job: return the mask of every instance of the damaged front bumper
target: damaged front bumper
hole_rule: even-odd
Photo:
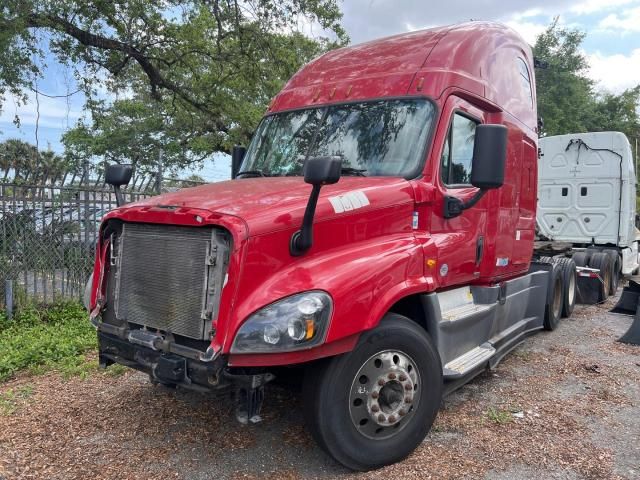
[[[270,372],[228,368],[226,358],[215,354],[211,360],[202,361],[196,350],[173,343],[162,345],[167,351],[157,349],[155,344],[143,345],[145,336],[128,335],[124,338],[114,334],[104,332],[100,327],[97,332],[99,348],[99,364],[103,368],[116,363],[147,373],[152,381],[167,385],[175,386],[179,385],[189,389],[204,392],[229,392],[235,395],[237,420],[242,423],[256,423],[261,420],[260,412],[264,398],[264,385],[276,377]],[[195,359],[173,353],[181,349]],[[128,333],[140,331],[133,330]],[[137,340],[132,342],[132,338]]]
[[[195,390],[206,391],[223,389],[229,387],[233,382],[224,375],[226,360],[219,356],[209,361],[192,358],[173,352],[155,349],[150,345],[142,345],[99,330],[98,334],[99,350],[99,362],[103,368],[115,363],[121,364],[149,374],[152,379],[165,384],[180,385]]]

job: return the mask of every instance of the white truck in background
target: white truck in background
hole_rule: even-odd
[[[635,226],[636,208],[636,179],[633,158],[629,141],[622,132],[595,132],[563,135],[540,138],[539,143],[540,152],[538,174],[537,232],[538,236],[536,251],[544,258],[572,258],[578,268],[578,303],[596,303],[616,292],[620,276],[633,274],[639,269],[638,244],[640,233]]]

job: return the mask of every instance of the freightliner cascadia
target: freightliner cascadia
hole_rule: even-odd
[[[426,437],[444,395],[495,364],[528,335],[542,329],[554,330],[565,309],[566,291],[567,265],[532,261],[536,220],[538,139],[534,64],[530,47],[517,33],[500,24],[475,22],[404,34],[332,51],[302,67],[273,100],[247,149],[233,149],[233,180],[183,190],[120,206],[103,217],[89,297],[90,320],[98,329],[100,365],[119,363],[146,372],[155,383],[207,391],[230,391],[240,420],[257,421],[267,381],[303,372],[303,407],[310,432],[330,455],[349,468],[367,471],[405,458]],[[111,166],[106,175],[118,192],[131,174],[126,166]]]

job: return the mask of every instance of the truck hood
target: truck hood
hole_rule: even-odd
[[[182,207],[202,209],[218,214],[235,216],[245,221],[251,236],[300,226],[311,190],[311,186],[305,183],[302,177],[269,177],[224,181],[185,189],[149,198],[124,206],[126,210],[142,207]],[[359,210],[376,209],[413,201],[413,190],[409,182],[401,178],[383,177],[342,177],[337,184],[324,186],[321,191],[315,218],[316,222],[342,215],[354,214]]]

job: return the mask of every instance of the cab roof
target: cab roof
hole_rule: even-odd
[[[453,86],[464,89],[486,99],[500,110],[513,102],[509,95],[515,81],[519,85],[515,63],[509,74],[504,75],[505,51],[510,57],[520,56],[528,66],[530,83],[534,84],[531,48],[513,29],[499,23],[489,22],[469,22],[401,34],[330,51],[302,67],[289,81],[269,106],[269,112],[300,108],[316,105],[394,96],[423,95],[438,99],[446,88]],[[534,115],[526,115],[531,128],[535,128],[535,88],[529,109]]]

